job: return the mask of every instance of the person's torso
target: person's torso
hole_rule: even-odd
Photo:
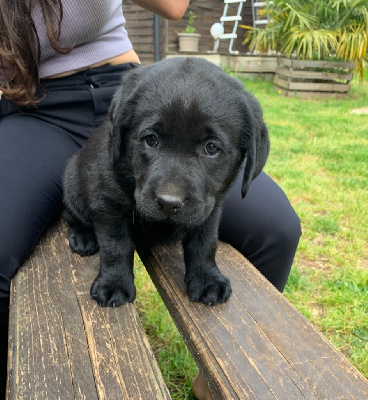
[[[63,10],[63,16],[61,25],[60,46],[73,46],[72,50],[66,54],[61,54],[53,49],[48,38],[41,8],[37,2],[33,1],[32,15],[36,28],[40,45],[40,54],[39,77],[43,78],[87,67],[117,56],[130,50],[132,46],[125,29],[125,20],[122,9],[122,0],[62,0]],[[0,72],[0,78],[4,75]]]

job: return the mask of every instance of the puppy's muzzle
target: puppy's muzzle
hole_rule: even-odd
[[[168,215],[172,215],[177,214],[180,209],[182,208],[183,204],[184,203],[182,197],[166,194],[162,194],[157,196],[156,200],[160,210],[164,213]]]

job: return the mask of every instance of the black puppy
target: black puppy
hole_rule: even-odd
[[[236,80],[211,63],[199,58],[176,58],[132,70],[124,76],[122,84],[114,96],[107,121],[93,134],[82,149],[70,159],[65,171],[64,186],[65,218],[71,227],[70,246],[72,250],[84,256],[100,251],[100,271],[91,288],[91,296],[102,306],[115,306],[134,301],[136,294],[133,271],[133,260],[135,236],[150,245],[157,242],[182,240],[186,269],[185,280],[189,296],[194,301],[201,301],[209,305],[225,302],[230,297],[231,287],[229,279],[221,274],[215,263],[218,229],[223,201],[227,190],[237,174],[242,162],[246,158],[242,195],[245,196],[251,182],[261,171],[266,161],[269,149],[268,133],[262,118],[262,111],[257,100]]]

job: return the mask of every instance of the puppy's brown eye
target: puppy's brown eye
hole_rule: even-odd
[[[204,149],[204,153],[209,156],[214,156],[218,153],[219,149],[214,143],[210,142],[208,142],[205,147]]]
[[[158,143],[158,139],[156,135],[148,135],[150,136],[146,136],[145,139],[146,144],[150,147],[157,147]]]

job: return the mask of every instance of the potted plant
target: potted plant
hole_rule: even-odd
[[[179,52],[198,52],[199,39],[201,35],[195,32],[196,28],[193,26],[196,16],[191,10],[189,13],[189,17],[187,25],[183,32],[177,32],[178,37],[179,41]]]
[[[263,15],[268,15],[269,21],[264,29],[255,27],[243,26],[248,29],[243,44],[249,44],[249,49],[264,52],[274,51],[283,58],[278,59],[279,66],[275,76],[275,83],[279,88],[292,91],[299,89],[307,92],[320,88],[322,92],[330,92],[336,90],[341,93],[348,90],[350,80],[352,76],[351,69],[355,66],[362,80],[363,76],[364,63],[367,59],[368,33],[368,1],[362,0],[267,0],[264,9],[260,11]],[[308,90],[304,84],[309,80],[312,85]]]

